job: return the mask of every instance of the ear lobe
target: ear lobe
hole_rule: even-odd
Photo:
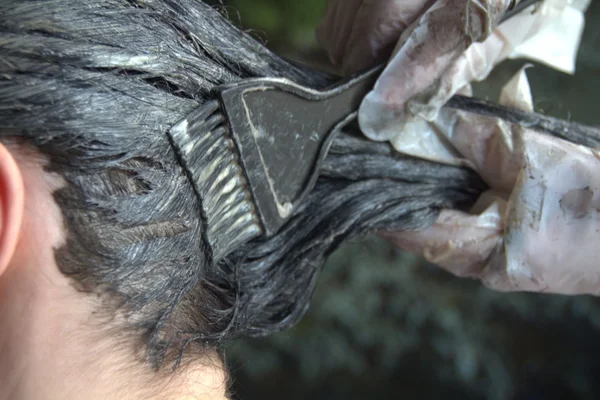
[[[12,258],[19,239],[23,214],[24,202],[24,188],[22,176],[19,168],[15,160],[12,155],[4,145],[0,143],[0,278],[8,266]]]

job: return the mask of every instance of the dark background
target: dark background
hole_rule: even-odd
[[[265,399],[436,399],[600,399],[600,300],[590,297],[565,297],[548,295],[495,293],[472,281],[456,279],[412,255],[399,252],[380,240],[366,237],[347,244],[331,258],[323,273],[309,313],[296,328],[266,339],[238,341],[226,351],[237,398],[244,400]],[[234,22],[249,30],[279,54],[326,68],[327,59],[314,40],[314,29],[326,8],[326,0],[226,0],[224,10]],[[565,75],[540,66],[528,70],[537,111],[600,126],[600,3],[594,2],[588,12],[588,21],[575,76]],[[479,96],[496,99],[499,89],[524,62],[512,61],[503,64],[477,92]]]

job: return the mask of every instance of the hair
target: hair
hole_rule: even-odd
[[[123,328],[136,333],[145,349],[145,359],[157,369],[167,361],[177,361],[184,352],[192,357],[235,337],[265,335],[292,326],[305,313],[325,259],[344,239],[382,229],[415,230],[431,226],[441,208],[460,208],[471,204],[484,187],[473,172],[398,155],[387,145],[361,139],[357,126],[350,126],[335,141],[312,193],[286,226],[273,237],[257,239],[243,245],[214,265],[205,255],[207,243],[202,240],[203,221],[195,192],[168,138],[167,130],[191,112],[214,98],[210,91],[217,85],[250,77],[272,76],[288,78],[308,87],[321,88],[334,81],[331,76],[285,61],[228,22],[219,12],[198,0],[4,0],[0,2],[0,131],[3,140],[14,139],[35,147],[50,160],[46,170],[60,174],[66,184],[53,194],[65,221],[67,243],[55,251],[59,269],[72,279],[78,290],[105,295],[111,299],[111,313],[121,309],[127,317]]]

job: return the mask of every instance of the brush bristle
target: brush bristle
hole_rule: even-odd
[[[202,211],[206,225],[205,234],[212,251],[213,261],[218,261],[240,245],[261,234],[262,229],[243,170],[239,162],[235,146],[229,134],[226,118],[221,111],[218,101],[212,101],[196,110],[170,130],[170,137],[186,168],[202,204]]]

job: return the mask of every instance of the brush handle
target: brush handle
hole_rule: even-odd
[[[307,193],[311,191],[318,177],[318,170],[326,155],[334,134],[353,118],[363,98],[373,87],[383,67],[378,67],[325,91],[318,91],[303,87],[287,80],[267,78],[245,80],[238,83],[219,88],[218,94],[245,171],[250,190],[252,194],[266,234],[271,235],[277,232],[292,215]]]

